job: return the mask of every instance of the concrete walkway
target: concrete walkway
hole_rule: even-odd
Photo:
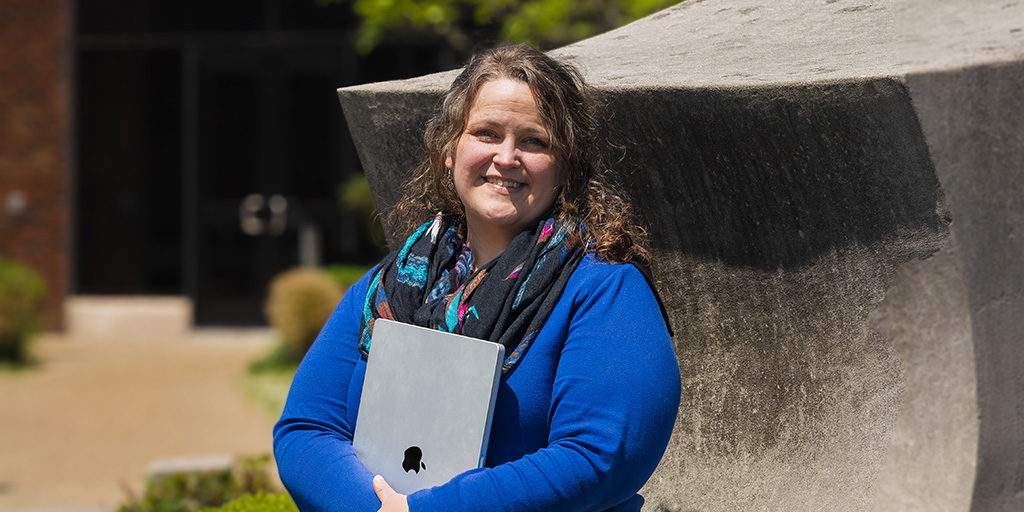
[[[241,383],[246,364],[266,351],[271,338],[268,331],[223,331],[200,331],[178,340],[153,341],[77,340],[55,335],[42,336],[33,347],[39,365],[23,371],[0,371],[0,511],[83,510],[112,510],[127,497],[126,487],[139,494],[150,466],[156,460],[181,457],[221,455],[250,455],[270,453],[273,419],[246,396]]]

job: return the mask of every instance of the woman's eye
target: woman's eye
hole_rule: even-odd
[[[533,147],[542,148],[547,148],[547,143],[540,139],[536,138],[530,138],[523,141],[528,145]]]
[[[475,137],[476,136],[483,139],[497,139],[497,135],[495,132],[488,130],[479,130],[474,133]]]

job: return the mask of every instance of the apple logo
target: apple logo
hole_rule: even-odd
[[[425,463],[421,462],[422,456],[422,450],[417,446],[411,446],[405,450],[405,457],[402,465],[404,472],[414,471],[418,474],[421,468],[425,470],[426,468]]]

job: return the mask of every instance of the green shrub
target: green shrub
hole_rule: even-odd
[[[173,474],[150,479],[147,483],[142,500],[131,500],[119,507],[118,512],[194,512],[203,507],[221,505],[232,499],[238,494],[237,485],[230,470],[223,471],[201,471]]]
[[[354,173],[338,188],[338,198],[340,203],[350,209],[356,212],[364,219],[369,219],[375,215],[376,211],[376,205],[372,193],[371,188],[365,175],[361,173]]]
[[[28,344],[37,326],[37,319],[45,294],[45,286],[41,277],[34,271],[12,260],[0,257],[0,361],[23,362],[27,355]]]
[[[270,347],[268,351],[262,356],[250,363],[249,368],[249,374],[283,373],[294,372],[297,368],[301,360],[296,358],[281,342]]]
[[[360,245],[363,250],[363,257],[362,262],[373,262],[379,260],[388,253],[385,234],[367,178],[364,173],[354,173],[338,188],[338,195],[339,205],[344,209],[354,213],[359,220],[357,236],[362,240]]]
[[[260,493],[255,495],[247,495],[235,500],[220,508],[204,508],[200,512],[299,512],[292,499],[286,494],[281,493],[265,494]]]
[[[341,288],[323,271],[307,268],[295,268],[278,275],[272,280],[268,297],[265,304],[265,311],[270,324],[277,330],[286,353],[295,360],[301,360],[341,299],[342,295]]]
[[[272,420],[277,420],[282,414],[289,390],[297,368],[297,363],[275,363],[270,357],[266,357],[249,366],[249,371],[243,379],[243,386],[247,396],[263,409]]]
[[[272,487],[265,468],[270,459],[269,455],[242,458],[233,469],[221,470],[184,472],[150,478],[141,499],[132,497],[118,507],[118,512],[196,512],[205,507],[217,507],[248,494],[271,492]]]
[[[335,281],[343,291],[354,284],[368,272],[371,267],[364,265],[347,265],[337,264],[324,267],[323,271]]]

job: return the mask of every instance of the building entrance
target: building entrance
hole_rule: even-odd
[[[314,2],[235,2],[229,16],[216,7],[188,8],[191,4],[108,0],[80,4],[76,56],[76,197],[73,293],[79,295],[182,295],[191,301],[194,325],[258,325],[264,323],[262,308],[269,282],[275,274],[298,264],[370,263],[378,251],[366,246],[359,218],[338,205],[339,186],[361,169],[334,92],[338,87],[370,81],[413,76],[439,70],[443,52],[436,46],[418,44],[384,47],[369,57],[358,57],[351,46],[351,16],[340,3],[320,9]]]

